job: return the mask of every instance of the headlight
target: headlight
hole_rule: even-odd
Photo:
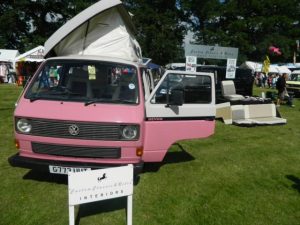
[[[30,121],[26,119],[19,119],[17,122],[16,126],[17,130],[23,133],[27,134],[31,132],[32,126],[30,123]]]
[[[121,127],[121,131],[122,139],[130,140],[137,139],[138,139],[139,133],[138,126],[134,125],[126,125],[128,126],[123,126]]]

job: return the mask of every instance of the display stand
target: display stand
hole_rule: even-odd
[[[127,196],[127,225],[132,225],[133,201],[133,165],[129,165],[127,166],[117,167],[106,169],[94,170],[75,173],[72,172],[68,174],[69,202],[69,225],[75,225],[75,206],[81,204],[99,201],[116,198]]]

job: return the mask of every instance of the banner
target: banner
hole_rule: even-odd
[[[238,54],[238,48],[225,47],[215,46],[198,45],[186,44],[185,47],[185,56],[194,56],[198,58],[204,58],[217,59],[221,59],[236,58],[237,60]]]
[[[117,198],[127,196],[127,225],[132,225],[132,206],[133,184],[133,165],[127,165],[129,166],[124,166],[105,169],[93,170],[81,172],[72,172],[68,173],[68,181],[69,203],[69,225],[75,225],[75,212],[74,206],[76,205],[109,199]]]

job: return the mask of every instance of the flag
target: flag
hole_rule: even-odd
[[[270,46],[269,49],[270,53],[278,56],[282,54],[281,50],[278,48],[274,46]]]
[[[269,71],[270,64],[270,60],[268,56],[266,56],[266,58],[263,63],[262,72],[266,73],[266,75]]]

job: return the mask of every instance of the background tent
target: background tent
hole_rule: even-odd
[[[44,47],[42,46],[37,46],[37,47],[20,55],[14,59],[16,62],[19,61],[23,61],[36,62],[40,62],[44,60]]]
[[[244,68],[251,69],[253,73],[257,72],[261,72],[262,68],[262,64],[260,63],[249,61],[247,61],[240,65],[240,68]]]
[[[13,62],[15,58],[19,55],[19,52],[20,51],[16,50],[0,49],[0,61],[9,62]]]
[[[291,70],[289,69],[287,68],[289,67],[283,66],[278,66],[278,68],[277,68],[279,73],[282,74],[284,73],[291,74]]]

